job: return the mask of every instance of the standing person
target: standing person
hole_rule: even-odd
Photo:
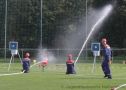
[[[103,47],[103,58],[102,65],[101,64],[102,68],[103,71],[105,76],[103,77],[110,79],[112,79],[110,68],[111,56],[111,49],[109,45],[108,46],[106,38],[103,38],[101,42]]]
[[[72,58],[72,54],[69,54],[68,57],[67,61],[66,59],[66,63],[67,69],[66,74],[75,74],[76,73],[74,67],[74,60]]]
[[[25,73],[28,73],[29,71],[30,65],[30,61],[31,61],[29,57],[30,57],[30,54],[28,53],[26,53],[25,56],[22,61],[23,65],[22,64],[23,70],[21,70]]]

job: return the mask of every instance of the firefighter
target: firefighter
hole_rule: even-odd
[[[40,63],[39,64],[39,68],[43,68],[42,69],[44,72],[45,68],[48,64],[48,53],[46,51],[43,55],[43,57]]]
[[[75,74],[76,73],[74,67],[74,60],[72,58],[72,54],[69,54],[68,56],[68,60],[66,60],[66,64],[67,68],[66,74]]]
[[[109,45],[108,46],[106,38],[103,38],[101,42],[103,47],[103,58],[102,65],[101,64],[102,68],[103,71],[105,76],[103,77],[105,78],[112,79],[110,68],[111,56],[112,56],[111,53],[111,49]]]
[[[46,59],[42,60],[39,64],[39,68],[43,68],[42,69],[44,72],[45,68],[48,64],[48,59]]]
[[[22,61],[23,65],[22,64],[23,70],[22,70],[24,73],[28,73],[30,68],[30,61],[31,61],[29,57],[30,57],[30,54],[29,53],[25,53],[25,56]]]

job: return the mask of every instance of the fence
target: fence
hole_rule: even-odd
[[[61,63],[65,62],[65,61],[67,58],[67,54],[72,53],[73,55],[74,60],[75,60],[80,50],[81,49],[46,49],[46,50],[48,53],[49,58],[55,60],[53,61],[57,63]],[[113,63],[123,63],[121,62],[126,61],[126,49],[112,49],[112,54],[113,58],[112,56]],[[22,59],[23,57],[25,52],[29,52],[31,55],[32,60],[35,59],[37,59],[38,55],[40,56],[43,54],[39,55],[41,51],[45,50],[44,49],[40,50],[42,49],[19,49],[19,52]],[[84,63],[93,62],[93,57],[92,53],[90,49],[87,50],[87,56],[86,54],[86,50],[82,50],[84,51],[82,52],[80,57],[79,58],[78,62]],[[4,49],[0,49],[0,57],[3,62],[4,59]],[[9,49],[7,49],[7,60],[11,57],[11,53]],[[100,56],[101,57],[97,57],[97,62],[101,62],[102,57]],[[15,58],[18,58],[18,56],[15,56]]]
[[[85,16],[87,12],[88,13],[90,14],[87,9],[86,0],[78,0],[75,4],[73,1],[69,0],[49,0],[51,1],[45,0],[0,0],[0,57],[2,62],[6,57],[8,61],[8,59],[12,56],[8,48],[8,43],[11,41],[18,41],[19,43],[19,52],[22,59],[25,52],[30,52],[32,57],[32,59],[36,59],[36,57],[41,49],[35,49],[39,47],[40,42],[42,46],[46,46],[48,48],[60,48],[58,49],[48,49],[47,51],[53,56],[57,59],[57,62],[64,62],[65,59],[66,61],[67,55],[68,53],[72,53],[74,57],[75,60],[77,56],[80,50],[81,49],[60,49],[63,48],[73,48],[78,47],[80,48],[83,42],[85,37],[87,36],[87,31],[89,30],[85,30],[87,17]],[[126,57],[125,58],[126,53],[126,49],[113,49],[113,62],[122,62]],[[83,50],[83,51],[79,59],[79,62],[92,62],[93,59],[91,49],[86,49],[88,50]],[[101,34],[98,34],[97,38],[92,38],[92,41],[89,42],[100,40]],[[90,26],[87,22],[87,28]],[[91,19],[91,22],[96,22],[95,20],[93,21]],[[99,56],[97,59],[101,59]],[[71,16],[68,15],[70,14]],[[88,48],[90,47],[85,47]]]

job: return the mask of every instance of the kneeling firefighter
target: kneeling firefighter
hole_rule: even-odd
[[[66,60],[66,64],[67,68],[66,74],[75,74],[76,73],[74,67],[74,60],[72,58],[72,54],[69,54],[68,56],[68,60]]]
[[[23,65],[22,64],[23,70],[21,70],[25,73],[28,73],[29,71],[31,58],[30,60],[29,56],[30,58],[30,54],[28,53],[26,53],[25,56],[22,61]]]

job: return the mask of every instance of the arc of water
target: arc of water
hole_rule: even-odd
[[[81,49],[74,63],[75,64],[76,64],[85,46],[90,37],[97,26],[101,23],[102,23],[102,21],[106,18],[104,17],[108,17],[107,16],[110,12],[112,10],[112,6],[110,4],[108,9],[108,7],[106,8],[107,10],[108,11],[104,14],[106,15],[104,15],[95,23],[90,32],[86,38],[86,40],[85,40]]]
[[[32,67],[41,63],[41,61],[38,62],[30,66],[31,69]]]

